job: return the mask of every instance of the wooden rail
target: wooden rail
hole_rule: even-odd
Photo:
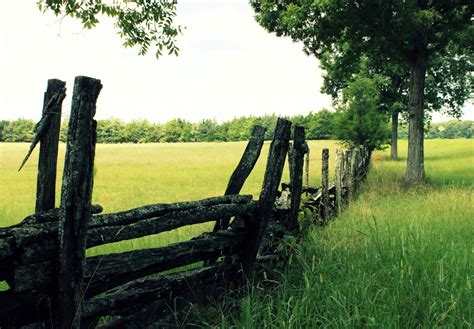
[[[6,280],[11,289],[0,293],[0,328],[32,327],[87,328],[96,326],[100,317],[108,315],[118,316],[103,326],[108,327],[148,324],[152,321],[165,326],[170,307],[182,307],[191,302],[203,302],[220,290],[239,286],[247,278],[251,278],[262,262],[274,260],[275,247],[285,234],[295,234],[299,229],[298,217],[302,194],[309,191],[315,192],[302,205],[316,208],[320,223],[324,223],[346,204],[346,200],[355,195],[355,191],[366,174],[369,162],[368,153],[365,149],[337,152],[335,185],[328,182],[329,150],[323,150],[322,189],[303,187],[303,172],[304,156],[309,153],[303,127],[294,126],[292,142],[290,138],[292,123],[284,118],[278,120],[268,156],[261,192],[258,201],[253,201],[252,196],[238,194],[258,159],[262,148],[265,128],[255,127],[241,160],[231,176],[224,195],[196,201],[148,205],[115,213],[103,214],[101,205],[91,205],[96,133],[95,111],[97,99],[102,86],[99,80],[78,76],[75,81],[66,152],[60,207],[54,209],[55,197],[50,188],[55,184],[56,174],[43,168],[56,168],[57,156],[57,120],[66,85],[58,80],[50,80],[44,104],[52,104],[52,92],[56,96],[54,112],[56,116],[48,121],[48,127],[41,141],[41,153],[52,155],[46,161],[44,156],[40,156],[36,212],[14,226],[0,229],[0,280]],[[86,257],[86,248],[157,234],[185,226],[215,221],[213,232],[203,234],[190,240],[161,247],[90,257]],[[290,191],[289,206],[277,209],[276,204],[284,165],[287,153],[290,167]],[[306,176],[310,170],[307,161]],[[44,110],[45,116],[52,111]],[[170,270],[177,273],[166,274]]]

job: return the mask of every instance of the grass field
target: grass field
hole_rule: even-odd
[[[341,216],[324,229],[314,229],[306,241],[297,247],[298,252],[282,275],[281,282],[271,291],[252,288],[248,297],[219,306],[212,321],[207,318],[209,324],[221,328],[262,328],[358,328],[365,327],[390,328],[472,328],[474,324],[474,294],[472,289],[474,281],[474,205],[473,201],[474,171],[474,140],[428,140],[426,144],[426,166],[430,181],[430,185],[407,189],[402,180],[406,159],[390,162],[387,151],[374,153],[371,172],[358,197]],[[400,153],[405,155],[406,143],[402,141]]]
[[[94,185],[93,202],[101,204],[104,208],[104,212],[115,212],[153,203],[163,203],[201,199],[224,194],[227,183],[245,148],[246,142],[228,143],[147,144],[97,145],[95,164],[96,172]],[[21,172],[17,172],[18,167],[27,151],[29,145],[25,143],[0,143],[0,227],[15,224],[34,211],[36,180],[37,152],[35,152]],[[159,246],[187,239],[211,228],[213,224],[201,224],[154,236],[122,242],[89,250],[90,255]],[[243,189],[242,194],[252,194],[257,198],[261,188],[269,144],[265,143],[259,160]],[[321,150],[324,146],[334,150],[336,142],[326,141],[311,142],[312,153],[310,158],[311,164],[314,168],[311,172],[311,183],[317,185],[320,173]],[[57,194],[59,200],[65,146],[60,146]],[[288,181],[288,170],[285,170],[284,179]]]
[[[275,327],[279,328],[354,327],[404,328],[419,327],[471,328],[473,324],[474,295],[472,289],[474,277],[473,258],[474,217],[473,200],[474,172],[474,140],[426,140],[426,168],[430,181],[428,185],[407,189],[402,180],[406,159],[390,162],[387,151],[373,154],[373,166],[359,196],[339,218],[323,230],[314,229],[307,240],[299,246],[297,255],[283,272],[280,284],[272,291],[252,289],[245,299],[217,306],[217,313],[204,318],[209,326],[245,328]],[[223,194],[227,182],[245,147],[245,143],[197,143],[193,144],[101,145],[97,147],[94,202],[102,204],[107,213],[151,203],[191,200]],[[0,147],[0,227],[16,223],[34,210],[34,205],[37,157],[33,157],[20,173],[15,172],[29,145],[2,143]],[[149,237],[93,249],[88,254],[94,254],[157,246],[186,239],[211,228],[209,223]],[[335,142],[311,142],[311,185],[318,185],[321,148],[329,146],[334,157]],[[267,144],[264,153],[242,192],[258,196],[268,149]],[[406,142],[401,140],[400,153],[406,155]],[[65,153],[62,145],[60,159]]]

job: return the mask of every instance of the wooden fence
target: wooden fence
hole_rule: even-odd
[[[293,130],[293,143],[290,142],[291,122],[279,118],[271,144],[261,191],[257,202],[249,195],[239,195],[241,189],[259,157],[264,141],[265,128],[256,126],[242,157],[231,177],[224,195],[196,201],[167,204],[154,204],[116,213],[102,214],[102,207],[91,204],[96,136],[95,104],[102,86],[99,80],[80,76],[75,78],[59,209],[55,207],[55,192],[59,121],[62,101],[65,94],[65,82],[50,79],[44,101],[43,115],[29,154],[36,143],[41,142],[38,171],[36,212],[14,226],[0,229],[0,278],[9,284],[10,290],[0,292],[0,327],[57,328],[124,327],[144,327],[152,323],[165,325],[169,321],[170,309],[179,309],[194,302],[201,303],[227,289],[238,287],[265,263],[274,259],[275,246],[282,236],[299,230],[298,217],[301,194],[311,189],[302,187],[304,156],[308,151],[304,138],[304,128],[296,126]],[[326,222],[331,215],[341,210],[366,173],[369,156],[363,149],[337,153],[336,180],[334,185],[328,183],[328,150],[323,150],[322,186],[305,204],[317,208],[321,224]],[[95,246],[157,234],[184,226],[215,221],[214,230],[187,241],[173,244],[163,247],[90,257],[86,257],[86,249]],[[290,171],[289,195],[278,191],[287,153]],[[185,266],[193,264],[193,269],[181,270]]]

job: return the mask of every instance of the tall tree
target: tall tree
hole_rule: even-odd
[[[167,50],[169,54],[173,54],[177,55],[179,50],[176,44],[176,38],[181,32],[181,26],[175,25],[173,20],[176,14],[176,7],[177,1],[163,0],[116,0],[112,1],[96,0],[92,1],[76,0],[38,0],[37,3],[40,10],[46,12],[52,12],[57,16],[64,17],[68,16],[80,20],[84,27],[89,29],[95,27],[99,22],[100,15],[104,15],[113,18],[119,35],[124,39],[124,47],[131,47],[138,46],[140,55],[146,54],[151,46],[155,46],[155,53],[158,58],[162,54],[163,50]]]
[[[315,113],[310,112],[305,119],[305,124],[306,138],[309,139],[326,140],[336,138],[335,135],[334,117],[334,113],[327,110],[328,109],[324,109]]]
[[[381,76],[368,77],[361,71],[348,86],[343,89],[343,93],[342,100],[335,117],[335,133],[338,139],[342,140],[346,144],[352,147],[362,145],[366,147],[371,152],[376,149],[383,149],[387,143],[389,135],[388,126],[388,116],[386,112],[380,110],[380,84],[384,83],[385,77]]]
[[[363,54],[375,62],[407,67],[410,74],[408,100],[409,142],[407,168],[405,178],[407,182],[414,183],[425,180],[424,160],[425,81],[426,73],[432,66],[435,60],[443,60],[449,52],[456,58],[460,56],[472,60],[474,40],[474,27],[472,23],[474,4],[473,0],[394,0],[390,1],[364,0],[252,0],[251,3],[257,14],[257,21],[270,31],[280,35],[285,35],[304,43],[306,52],[320,57],[328,53],[335,53],[345,62],[350,63],[350,59]],[[443,79],[450,80],[446,75]]]
[[[410,73],[409,68],[401,65],[390,65],[390,63],[383,63],[371,61],[365,56],[352,59],[350,65],[340,60],[336,54],[325,54],[321,61],[321,66],[326,72],[322,91],[330,95],[337,102],[340,97],[342,89],[347,87],[361,73],[369,77],[382,76],[386,77],[386,83],[378,84],[380,91],[380,109],[390,114],[391,118],[391,158],[396,160],[398,156],[397,147],[399,114],[406,118],[408,110],[409,79]],[[424,105],[426,112],[441,111],[453,117],[459,117],[465,102],[471,96],[474,85],[473,76],[473,63],[466,54],[460,55],[453,55],[449,47],[447,53],[433,58],[432,64],[427,71],[426,78]]]
[[[389,114],[391,119],[391,158],[395,161],[398,157],[398,134],[399,114],[407,110],[407,96],[406,98],[409,73],[406,68],[401,67],[398,65],[382,65],[377,62],[371,61],[365,56],[349,58],[351,56],[343,57],[335,53],[326,53],[321,57],[320,66],[325,70],[324,81],[321,91],[330,95],[335,103],[341,102],[341,91],[349,86],[361,73],[363,76],[375,78],[378,81],[377,86],[380,90],[379,101],[379,109]],[[379,83],[384,80],[384,83]],[[385,77],[385,79],[380,78]]]

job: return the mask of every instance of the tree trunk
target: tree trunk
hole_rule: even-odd
[[[396,111],[392,113],[391,118],[391,159],[393,160],[397,160],[398,158],[398,119],[399,113],[400,112]]]
[[[427,56],[427,51],[425,47],[421,46],[416,50],[413,62],[411,63],[410,78],[409,113],[408,157],[407,162],[407,167],[405,179],[407,183],[412,184],[423,182],[425,180],[424,161],[424,89],[426,68]]]

